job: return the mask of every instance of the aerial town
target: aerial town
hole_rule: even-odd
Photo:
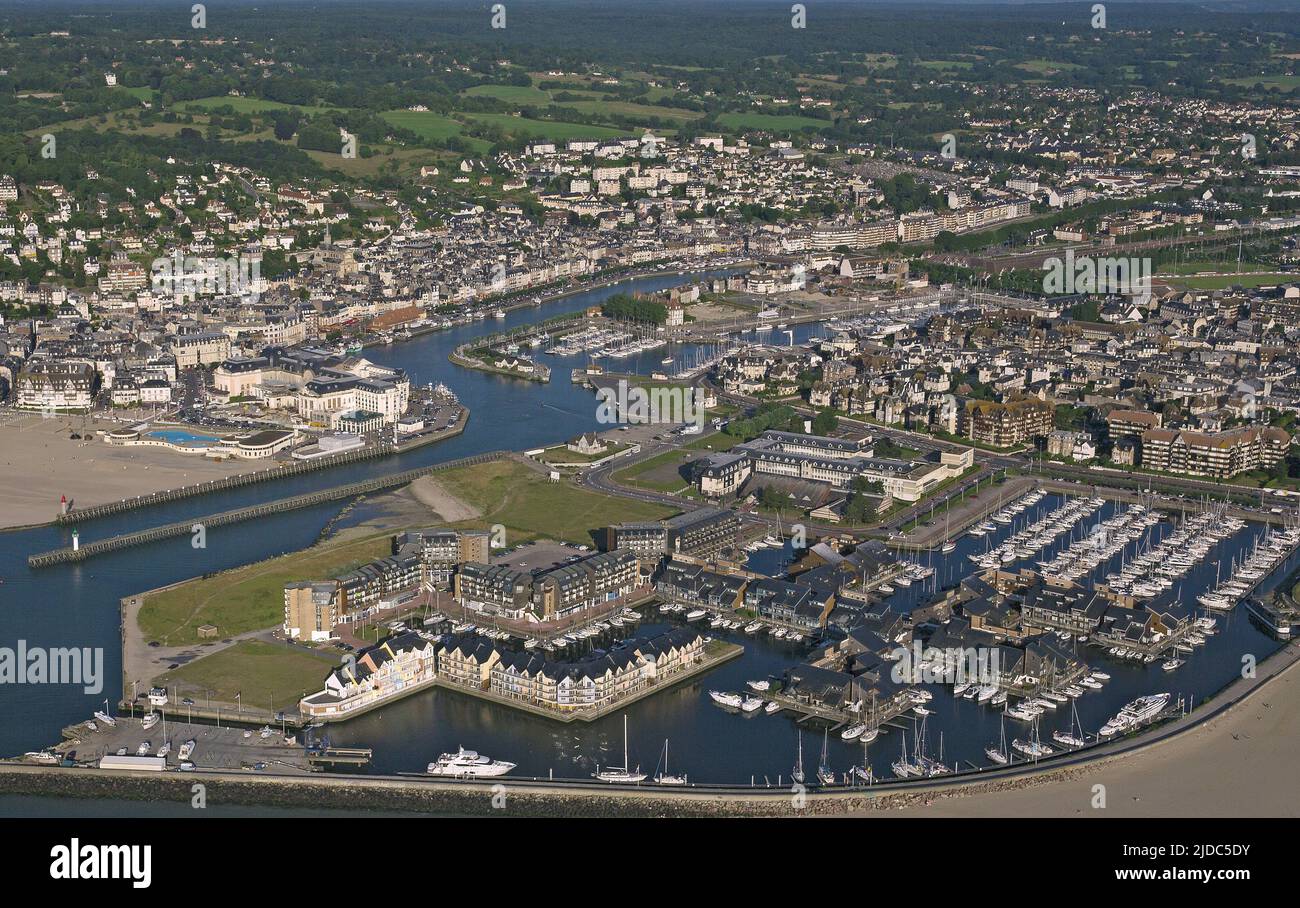
[[[268,809],[352,808],[349,779],[376,785],[375,809],[480,814],[490,784],[527,786],[530,814],[847,815],[878,810],[976,816],[1078,814],[1068,782],[1087,770],[1126,796],[1122,816],[1295,816],[1294,760],[1283,755],[1297,715],[1291,683],[1300,626],[1300,33],[1285,15],[1169,6],[1169,19],[1121,5],[971,14],[917,4],[871,13],[893,29],[884,36],[839,9],[777,10],[797,44],[783,54],[763,13],[718,0],[699,11],[701,34],[650,17],[634,48],[612,12],[592,12],[589,48],[533,9],[437,7],[408,34],[399,4],[364,4],[374,28],[356,47],[341,11],[321,11],[320,35],[293,18],[293,2],[232,23],[217,4],[162,26],[137,10],[78,20],[75,3],[38,14],[0,7],[0,106],[14,125],[0,139],[0,602],[18,594],[46,604],[0,618],[1,792],[30,794],[40,812],[63,797],[144,799],[178,773]],[[1258,778],[1216,788],[1248,738]],[[1278,726],[1242,724],[1261,702]],[[736,46],[717,50],[700,35],[722,30]]]

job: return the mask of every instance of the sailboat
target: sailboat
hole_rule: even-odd
[[[955,550],[956,546],[956,541],[951,538],[950,531],[950,518],[945,507],[945,541],[941,547],[940,551],[944,554],[949,554]]]
[[[109,714],[109,704],[107,698],[104,702],[104,710],[100,711],[95,711],[94,718],[111,727],[116,725],[116,719]]]
[[[868,744],[875,740],[879,734],[879,724],[876,718],[876,694],[873,689],[872,696],[872,705],[871,720],[869,725],[862,733],[859,737],[863,745]]]
[[[1072,701],[1071,708],[1071,724],[1068,732],[1063,732],[1059,730],[1054,731],[1052,737],[1055,742],[1073,747],[1082,747],[1086,745],[1085,736],[1077,715],[1077,707]]]
[[[792,779],[797,783],[803,783],[805,779],[802,760],[802,731],[800,730],[798,734],[798,743],[797,760],[792,772]]]
[[[989,746],[985,748],[986,755],[994,762],[1001,765],[1009,764],[1010,758],[1007,748],[1005,729],[1005,714],[1001,721],[1001,739],[998,747]]]
[[[919,777],[923,775],[922,768],[908,759],[906,744],[906,730],[901,733],[900,748],[900,759],[892,764],[892,768],[896,777],[901,778]]]
[[[647,774],[640,772],[639,767],[635,770],[630,770],[628,764],[627,725],[627,717],[625,713],[624,718],[624,764],[619,767],[607,767],[594,773],[594,777],[600,780],[613,783],[637,783],[643,781],[647,778]]]
[[[657,784],[664,785],[687,785],[687,777],[685,774],[679,775],[673,775],[668,772],[668,739],[666,738],[661,759],[662,771],[657,773],[654,780]]]
[[[819,767],[817,773],[818,778],[821,783],[828,786],[836,784],[836,777],[835,772],[828,767],[828,733],[824,732],[824,740]]]

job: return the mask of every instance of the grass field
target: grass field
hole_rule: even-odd
[[[559,121],[545,121],[513,116],[505,114],[468,114],[469,118],[485,124],[496,126],[506,132],[527,137],[557,141],[565,141],[578,138],[593,138],[597,139],[625,137],[629,133],[614,128]]]
[[[1158,276],[1169,275],[1185,275],[1192,276],[1205,272],[1221,273],[1226,272],[1236,273],[1265,271],[1267,266],[1257,263],[1243,262],[1239,264],[1234,262],[1191,261],[1162,265],[1158,270]]]
[[[577,488],[566,483],[552,483],[543,475],[517,462],[507,460],[437,473],[437,481],[450,493],[478,510],[482,516],[455,526],[478,529],[498,523],[506,527],[509,545],[544,538],[591,545],[593,530],[621,522],[655,520],[677,513],[672,508],[610,496]]]
[[[680,450],[674,449],[660,454],[613,474],[613,480],[630,487],[673,493],[680,493],[691,487],[690,482],[679,472],[683,466],[701,458],[703,454],[696,450],[684,449]]]
[[[396,163],[398,172],[414,171],[421,165],[439,163],[435,152],[427,149],[398,146],[380,146],[377,153],[369,157],[345,158],[338,154],[313,150],[305,152],[324,166],[352,177],[372,177],[388,169],[392,163]],[[393,154],[384,154],[383,150],[392,147]]]
[[[238,694],[241,706],[273,712],[291,707],[305,694],[321,690],[326,674],[339,664],[335,658],[323,653],[318,654],[296,647],[274,644],[258,640],[246,640],[168,672],[154,681],[159,685],[178,689],[179,693],[192,697],[198,706],[204,705],[209,691],[213,700],[233,704]]]
[[[588,463],[608,457],[627,449],[630,445],[624,444],[610,444],[606,450],[600,453],[592,454],[584,454],[570,450],[563,444],[546,449],[538,458],[548,464],[561,463]]]
[[[694,439],[677,450],[667,451],[613,474],[615,481],[634,488],[685,494],[691,497],[696,497],[693,486],[681,475],[680,468],[684,465],[701,458],[708,452],[726,451],[738,443],[739,439],[717,432]],[[711,410],[710,414],[718,414],[720,410]]]
[[[435,141],[443,141],[452,137],[458,137],[477,153],[484,153],[491,147],[490,143],[474,137],[462,134],[462,124],[453,119],[431,111],[392,110],[379,114],[382,118],[397,127],[409,130],[422,138]]]
[[[1016,64],[1016,68],[1040,74],[1044,74],[1056,71],[1071,71],[1081,68],[1078,64],[1042,59],[1035,59]]]
[[[489,84],[475,86],[464,91],[463,95],[477,97],[491,97],[510,104],[533,105],[545,105],[551,102],[551,93],[532,86],[500,85]]]
[[[1300,86],[1300,75],[1277,74],[1225,79],[1226,83],[1249,88],[1259,84],[1266,89],[1275,88],[1283,92],[1290,92]]]
[[[129,87],[118,85],[114,90],[128,94],[142,100],[152,100],[156,93],[154,89],[146,86],[140,87]]]
[[[166,645],[180,645],[198,642],[196,628],[204,624],[214,624],[223,637],[271,627],[283,623],[283,587],[286,582],[328,578],[391,552],[387,534],[343,543],[315,547],[264,562],[227,571],[208,578],[191,581],[147,597],[139,612],[138,623],[146,640],[156,640]]]
[[[596,98],[591,100],[563,102],[556,102],[557,106],[570,108],[598,116],[618,115],[633,118],[658,118],[664,120],[686,121],[701,118],[704,114],[700,112],[676,108],[621,101],[612,101]]]
[[[831,125],[829,121],[795,115],[777,115],[754,113],[724,113],[717,117],[719,124],[732,129],[746,129],[784,131],[788,130],[795,131],[806,129],[826,129]]]
[[[312,115],[341,108],[301,105],[295,105],[252,97],[226,96],[213,96],[180,103],[181,108],[202,111],[228,106],[239,113],[259,113],[279,110],[296,109]]]
[[[1211,290],[1224,289],[1237,285],[1248,288],[1300,281],[1300,275],[1289,273],[1258,272],[1249,274],[1170,278],[1170,283],[1190,289]]]

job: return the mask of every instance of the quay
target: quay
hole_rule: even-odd
[[[209,528],[237,523],[269,515],[400,487],[434,472],[495,461],[508,456],[508,451],[494,451],[387,476],[375,478],[293,497],[206,516],[100,540],[75,547],[67,547],[28,556],[28,565],[34,568],[85,560],[93,556],[169,538],[191,535],[196,527]]]
[[[354,767],[367,765],[372,761],[373,751],[369,748],[357,748],[329,747],[307,748],[306,755],[308,763],[312,768],[336,766],[340,765]]]

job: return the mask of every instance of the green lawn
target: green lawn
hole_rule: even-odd
[[[557,141],[566,141],[579,138],[592,138],[596,139],[625,137],[629,135],[627,131],[606,127],[559,121],[538,120],[504,114],[476,114],[466,115],[471,119],[500,128],[506,132],[527,137]]]
[[[592,454],[584,454],[570,450],[563,444],[546,449],[538,458],[548,464],[561,463],[588,463],[608,457],[627,449],[630,445],[611,442],[603,452]]]
[[[205,705],[210,690],[212,700],[234,704],[238,694],[242,707],[271,711],[288,710],[305,694],[321,690],[326,674],[340,663],[333,655],[312,652],[298,647],[274,644],[258,640],[246,640],[182,666],[155,679],[158,685],[177,689],[182,696],[190,696],[198,706]]]
[[[523,105],[544,106],[550,103],[551,97],[550,93],[533,86],[501,85],[488,84],[475,86],[464,91],[463,94],[467,96],[496,98],[506,103]]]
[[[207,97],[185,102],[179,105],[186,109],[202,111],[228,106],[239,113],[259,113],[278,110],[295,109],[311,114],[315,114],[342,108],[300,105],[295,105],[252,97],[226,96]]]
[[[283,620],[283,587],[286,582],[328,578],[390,553],[391,545],[387,534],[362,539],[316,547],[188,582],[148,596],[138,615],[139,626],[146,640],[156,640],[166,645],[180,645],[199,642],[196,629],[203,624],[214,624],[222,637],[280,625]]]
[[[670,516],[677,511],[659,505],[606,495],[577,488],[567,483],[552,483],[542,474],[515,461],[505,460],[482,465],[454,469],[436,474],[437,482],[450,493],[478,510],[481,516],[454,526],[479,529],[499,523],[507,529],[507,543],[512,545],[533,539],[545,538],[591,545],[591,531],[617,523],[655,520]]]
[[[735,130],[747,130],[798,131],[804,129],[828,129],[832,125],[830,121],[795,115],[778,115],[755,113],[725,113],[718,116],[718,122],[725,127]]]
[[[1257,263],[1243,262],[1239,264],[1234,262],[1192,261],[1188,262],[1171,263],[1160,266],[1157,270],[1157,276],[1170,275],[1196,275],[1203,272],[1258,272],[1266,270],[1267,266]]]
[[[1035,59],[1016,64],[1016,68],[1041,74],[1045,74],[1054,71],[1069,71],[1081,68],[1078,64],[1042,59]]]
[[[1288,273],[1259,272],[1247,275],[1222,275],[1198,277],[1174,278],[1169,282],[1190,289],[1212,290],[1223,289],[1237,285],[1248,288],[1300,281],[1300,274]]]
[[[1224,79],[1226,83],[1248,88],[1254,87],[1258,83],[1266,90],[1274,87],[1283,92],[1290,92],[1300,86],[1300,75],[1274,74]]]
[[[698,459],[704,455],[688,450],[680,450],[674,449],[657,455],[614,474],[612,478],[617,482],[632,487],[672,493],[677,493],[690,486],[678,471],[682,465]]]
[[[662,120],[675,120],[680,121],[698,119],[704,116],[703,112],[670,107],[643,104],[625,101],[609,101],[599,98],[590,100],[562,102],[555,102],[558,106],[570,108],[598,116],[618,115],[633,118],[658,118]]]

